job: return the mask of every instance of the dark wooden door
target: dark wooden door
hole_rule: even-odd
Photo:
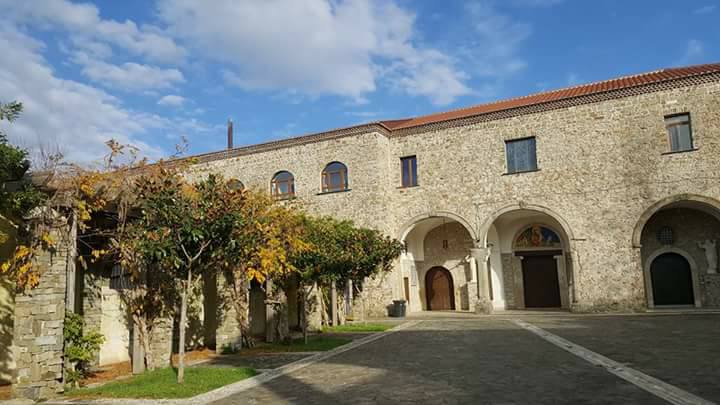
[[[526,308],[557,308],[561,307],[561,303],[556,259],[550,255],[540,255],[536,256],[524,256],[522,263],[524,294]]]
[[[427,310],[455,310],[453,282],[451,276],[447,269],[440,267],[434,267],[428,271],[425,278],[426,284]]]
[[[694,305],[694,296],[691,271],[688,261],[681,255],[674,253],[665,253],[654,259],[651,265],[651,277],[654,305]]]

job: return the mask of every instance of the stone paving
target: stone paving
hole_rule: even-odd
[[[554,404],[563,403],[604,404],[608,403],[639,404],[667,403],[661,399],[559,348],[516,326],[502,316],[478,318],[450,316],[444,320],[434,316],[409,329],[395,333],[361,347],[280,377],[265,384],[215,402],[219,404],[331,404],[420,403]],[[549,314],[541,316],[520,316],[525,320],[618,361],[632,360],[630,365],[703,398],[716,401],[717,358],[720,353],[717,325],[720,320],[718,315],[632,316],[582,316]],[[701,347],[692,347],[697,341]]]
[[[524,320],[584,347],[708,400],[720,403],[720,314],[697,314],[691,315],[596,316],[592,317],[524,317]]]

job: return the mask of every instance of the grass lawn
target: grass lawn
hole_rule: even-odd
[[[176,370],[172,368],[159,369],[126,379],[110,383],[94,388],[83,388],[71,391],[67,395],[72,397],[113,398],[148,398],[152,399],[173,398],[185,398],[194,396],[255,375],[255,370],[250,368],[229,368],[191,367],[185,369],[185,382],[181,385],[176,383]]]
[[[322,332],[325,333],[345,333],[368,332],[381,332],[387,330],[391,328],[396,325],[391,324],[375,323],[357,323],[351,324],[347,323],[349,324],[327,327],[323,327]]]
[[[272,343],[273,344],[264,343],[260,343],[254,348],[249,350],[259,352],[299,352],[322,351],[326,351],[348,343],[353,340],[348,338],[321,336],[316,335],[308,337],[308,343],[304,345],[304,341],[302,338],[296,339],[290,344]]]

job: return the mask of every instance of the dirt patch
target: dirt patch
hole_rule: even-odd
[[[7,400],[11,399],[11,385],[0,385],[0,400]]]
[[[82,381],[82,385],[85,386],[95,384],[102,383],[131,375],[132,371],[131,362],[126,362],[118,363],[100,367]]]
[[[204,348],[191,351],[185,353],[185,365],[191,365],[200,362],[213,359],[219,356],[215,351],[215,350]],[[178,354],[173,354],[171,358],[171,362],[173,366],[177,366],[179,363],[178,358]]]

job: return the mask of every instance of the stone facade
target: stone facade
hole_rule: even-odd
[[[575,311],[641,310],[647,307],[641,251],[632,238],[644,214],[657,202],[676,195],[697,195],[717,201],[720,197],[720,113],[720,78],[715,74],[694,82],[682,82],[600,98],[570,101],[563,106],[536,108],[535,112],[446,122],[407,130],[393,131],[370,125],[306,138],[277,142],[202,156],[195,168],[195,177],[214,172],[241,180],[247,187],[269,192],[271,176],[284,169],[294,174],[297,199],[308,212],[350,219],[360,225],[376,228],[401,239],[424,218],[447,217],[463,225],[478,246],[487,246],[491,229],[502,214],[520,210],[544,214],[543,222],[556,224],[564,240],[559,265],[565,267],[563,300]],[[506,174],[505,141],[529,136],[536,137],[538,171]],[[685,153],[670,153],[664,116],[686,112],[691,114],[694,149]],[[404,298],[403,283],[406,264],[398,263],[396,273],[377,286],[382,292],[370,292],[376,313],[383,312],[392,299]],[[349,191],[321,194],[321,173],[326,164],[335,161],[343,162],[348,168]],[[418,187],[401,188],[400,157],[417,156]],[[503,287],[493,291],[505,308],[517,307],[518,296],[513,298],[506,274],[493,273],[488,276]],[[498,246],[493,246],[488,264],[478,263],[478,269],[508,265],[510,250],[497,257]],[[455,285],[457,289],[472,282],[472,276]],[[426,271],[424,264],[415,270]]]

